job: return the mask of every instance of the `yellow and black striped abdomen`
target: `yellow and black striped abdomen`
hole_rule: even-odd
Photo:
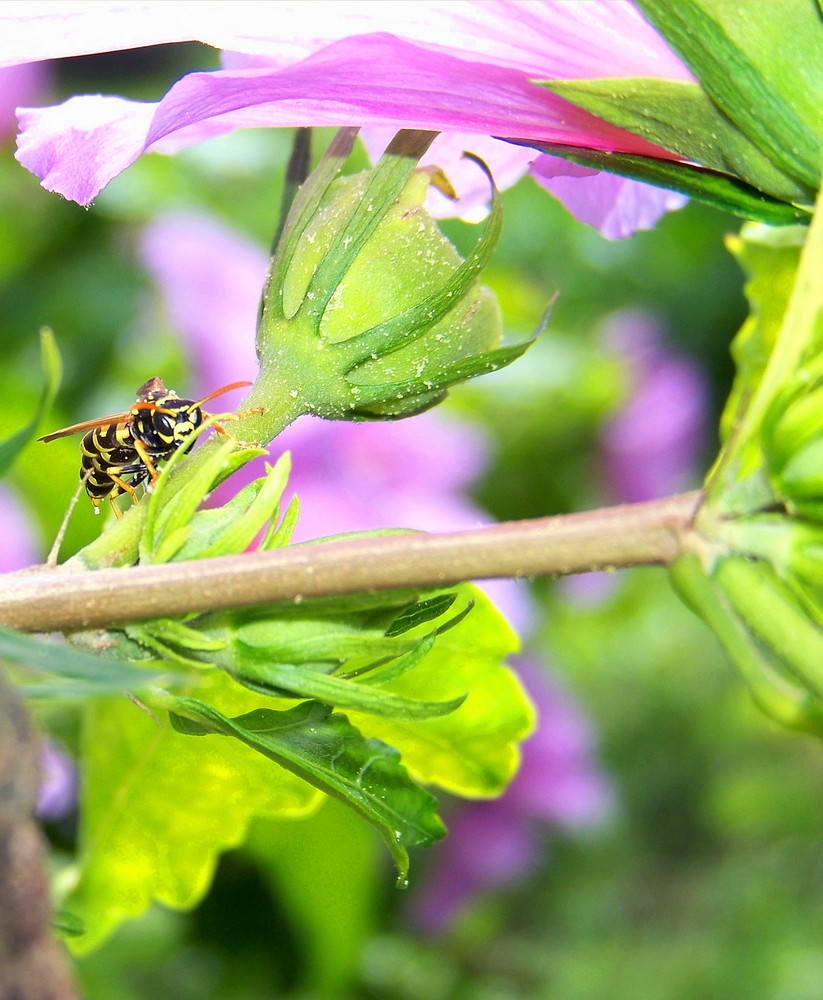
[[[86,491],[93,501],[98,501],[110,495],[117,496],[126,491],[115,481],[119,479],[129,482],[131,486],[137,486],[147,478],[148,470],[135,449],[130,421],[123,421],[94,428],[86,433],[81,442],[81,479],[85,479]]]

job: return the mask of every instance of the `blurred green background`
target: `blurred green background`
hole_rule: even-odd
[[[582,600],[550,580],[534,583],[540,621],[529,643],[573,691],[597,730],[600,760],[615,789],[615,810],[597,829],[546,837],[542,862],[526,881],[478,899],[448,931],[430,938],[414,930],[408,915],[419,886],[400,894],[372,832],[335,805],[309,822],[259,826],[247,848],[223,858],[210,897],[191,915],[156,909],[77,966],[89,1000],[255,1000],[274,997],[430,1000],[705,998],[816,1000],[823,990],[823,754],[817,741],[777,730],[759,714],[709,633],[673,596],[660,570],[627,572],[596,601]],[[527,179],[504,195],[505,233],[485,281],[497,292],[512,340],[532,332],[553,292],[561,293],[542,341],[515,367],[454,391],[445,406],[483,428],[492,456],[474,498],[497,518],[522,518],[591,507],[611,500],[598,446],[602,428],[625,402],[632,388],[627,364],[603,350],[602,323],[618,309],[649,309],[657,318],[671,348],[697,361],[711,388],[709,427],[715,427],[731,378],[729,343],[745,314],[741,275],[722,244],[738,222],[693,204],[664,218],[655,229],[614,244],[576,221]],[[188,360],[174,332],[160,324],[156,294],[135,253],[143,225],[172,208],[207,210],[265,246],[275,226],[289,135],[249,131],[171,157],[147,156],[111,184],[88,211],[48,194],[12,159],[13,139],[6,138],[0,159],[0,438],[25,423],[39,395],[38,328],[53,327],[65,362],[65,383],[47,429],[128,406],[135,386],[155,372],[184,391]],[[61,63],[40,103],[52,103],[72,93],[100,91],[153,100],[187,68],[216,66],[215,53],[197,46],[177,46]],[[77,442],[30,446],[8,480],[30,511],[45,554],[77,481]],[[70,523],[65,556],[100,531],[83,502]],[[474,240],[473,228],[454,221],[443,226],[460,248]],[[717,443],[709,431],[691,485],[697,486]],[[50,830],[59,850],[70,849],[71,829]],[[437,848],[414,861],[423,871]]]

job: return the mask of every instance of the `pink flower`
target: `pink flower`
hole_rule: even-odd
[[[569,104],[532,81],[555,78],[646,76],[691,80],[684,66],[627,0],[529,3],[516,0],[490,0],[457,4],[281,3],[190,6],[181,4],[65,5],[49,14],[6,14],[7,29],[0,47],[0,63],[193,38],[235,51],[221,71],[187,74],[155,105],[112,97],[80,96],[53,108],[21,109],[18,158],[49,189],[86,205],[113,178],[147,150],[169,152],[240,127],[319,125],[357,125],[419,128],[449,133],[461,152],[482,137],[492,136],[529,143],[549,142],[670,158],[668,153]],[[545,156],[496,143],[512,175],[523,171],[532,161],[539,177],[552,172]],[[640,185],[646,221],[672,205],[673,195]],[[454,160],[438,159],[450,175]],[[494,169],[498,157],[486,152]],[[627,217],[617,229],[632,227]]]
[[[607,482],[615,500],[624,503],[639,502],[664,497],[699,485],[698,460],[705,441],[708,392],[705,377],[694,361],[671,350],[664,342],[658,321],[648,313],[629,311],[613,315],[605,327],[603,339],[606,347],[628,363],[631,380],[630,398],[604,429],[601,444]]]
[[[10,572],[30,566],[38,562],[40,558],[39,547],[29,514],[14,492],[3,484],[0,488],[0,534],[3,540],[0,546],[0,572]]]

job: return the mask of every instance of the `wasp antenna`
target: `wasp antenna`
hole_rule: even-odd
[[[196,406],[201,406],[205,403],[223,394],[235,389],[251,386],[253,383],[249,381],[238,381],[224,386],[196,402]]]

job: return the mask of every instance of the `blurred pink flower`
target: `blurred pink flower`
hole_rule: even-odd
[[[74,808],[77,798],[77,773],[74,761],[51,741],[46,741],[41,748],[41,780],[35,810],[38,817],[43,820],[50,821],[59,820]]]
[[[30,566],[40,561],[40,548],[29,513],[23,504],[9,487],[0,484],[0,536],[2,540],[0,547],[0,572],[10,572]]]
[[[27,63],[0,69],[0,140],[4,140],[14,135],[17,126],[16,109],[22,105],[42,99],[48,86],[50,75],[49,66],[45,63]]]
[[[520,657],[515,665],[538,709],[539,725],[532,737],[523,744],[521,769],[502,797],[493,801],[462,804],[448,817],[449,835],[434,855],[426,877],[413,896],[412,915],[417,926],[429,933],[440,933],[476,898],[492,890],[520,882],[544,860],[552,836],[598,824],[606,818],[612,808],[613,790],[598,765],[593,729],[569,694],[530,658]]]
[[[155,105],[113,97],[79,96],[53,108],[21,109],[18,160],[41,179],[44,187],[85,205],[113,178],[147,150],[169,152],[240,127],[323,125],[367,125],[461,133],[458,153],[487,136],[536,144],[549,142],[668,158],[672,155],[559,99],[533,81],[562,78],[646,76],[689,81],[690,73],[628,0],[530,3],[523,0],[490,0],[457,4],[276,3],[191,6],[179,4],[64,4],[57,11],[5,13],[5,44],[0,40],[0,64],[194,38],[228,50],[223,71],[188,73]],[[637,188],[637,194],[624,199],[619,232],[633,228],[626,208],[637,198],[646,225],[674,203],[672,194],[632,182],[618,182],[620,192]],[[532,160],[540,177],[552,172],[545,157],[530,150],[514,153],[498,144],[511,176],[524,171]],[[440,149],[437,160],[450,175],[455,162]],[[494,148],[484,152],[494,170],[498,165]],[[470,210],[477,208],[469,191]]]
[[[629,396],[624,406],[604,427],[601,440],[605,477],[611,493],[618,502],[637,502],[664,497],[699,485],[698,459],[704,446],[707,429],[708,390],[705,377],[696,363],[686,356],[675,353],[665,342],[658,319],[648,313],[627,310],[609,318],[603,333],[604,346],[627,364],[630,381]]]
[[[708,394],[706,379],[696,362],[675,352],[667,345],[658,319],[649,312],[629,310],[612,315],[604,325],[601,336],[604,348],[625,363],[629,384],[628,399],[604,426],[599,437],[604,485],[613,502],[630,503],[662,498],[698,486],[701,478],[698,463],[706,441]],[[612,594],[618,582],[617,575],[599,572],[566,577],[559,583],[566,598],[580,605],[597,605]]]

